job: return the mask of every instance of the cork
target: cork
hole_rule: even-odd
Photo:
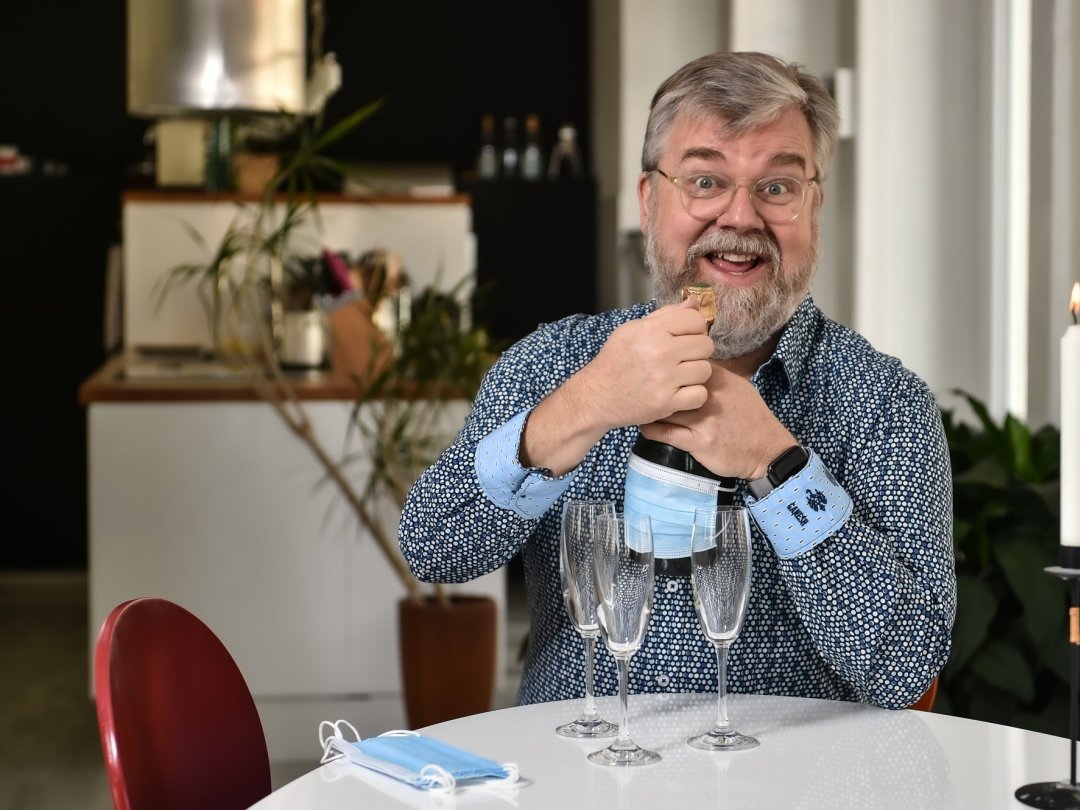
[[[682,288],[682,299],[685,300],[690,297],[694,297],[698,299],[699,305],[699,310],[706,320],[707,330],[711,328],[715,319],[715,305],[714,292],[711,286],[706,283],[695,283],[687,285]]]

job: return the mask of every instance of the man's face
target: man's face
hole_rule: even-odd
[[[763,220],[753,197],[753,182],[761,177],[788,176],[804,181],[815,177],[812,136],[804,115],[794,108],[763,127],[735,137],[724,132],[725,119],[717,117],[695,120],[680,115],[675,122],[658,168],[673,178],[706,173],[729,178],[740,184],[727,210],[708,222],[692,217],[684,209],[677,185],[657,174],[654,189],[650,174],[643,174],[638,185],[642,229],[646,237],[646,256],[658,305],[681,301],[681,287],[692,282],[707,282],[715,289],[717,319],[712,330],[718,360],[739,357],[764,345],[787,321],[809,288],[818,260],[817,215],[822,199],[819,186],[808,187],[800,214],[790,222],[774,223]]]

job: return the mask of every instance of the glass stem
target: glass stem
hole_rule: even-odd
[[[584,716],[590,718],[595,717],[597,713],[595,702],[594,671],[596,635],[584,634],[583,639],[585,650],[584,672],[585,694],[585,701]]]
[[[731,725],[728,718],[727,705],[727,691],[726,687],[727,673],[727,662],[729,642],[718,642],[714,644],[716,650],[718,679],[717,686],[717,716],[715,732],[720,733],[727,733],[731,731]]]
[[[616,748],[632,748],[634,745],[630,737],[628,729],[628,688],[629,658],[625,656],[617,656],[619,683],[620,715],[618,735],[612,746]]]

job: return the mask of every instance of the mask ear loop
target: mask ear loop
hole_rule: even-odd
[[[335,748],[336,741],[346,742],[345,733],[346,728],[351,732],[354,742],[359,742],[361,738],[356,728],[350,723],[342,718],[334,722],[324,720],[319,723],[318,734],[320,749],[324,751],[319,763],[322,764],[344,756],[343,752]],[[324,737],[324,727],[326,732]]]
[[[433,764],[428,764],[423,767],[419,773],[420,778],[423,780],[425,788],[430,791],[438,793],[452,793],[456,785],[456,781],[453,775],[440,766]]]

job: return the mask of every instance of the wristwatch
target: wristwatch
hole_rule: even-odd
[[[759,500],[767,496],[772,490],[781,485],[804,468],[809,460],[809,452],[800,445],[794,445],[785,451],[771,462],[768,466],[766,475],[748,482],[748,489],[753,496]]]

